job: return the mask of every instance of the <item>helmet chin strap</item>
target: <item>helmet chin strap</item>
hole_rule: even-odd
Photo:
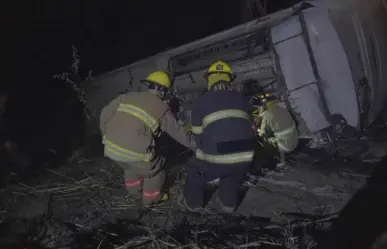
[[[154,94],[160,98],[160,99],[164,101],[164,99],[165,101],[168,95],[166,91],[162,91],[154,89],[149,89],[148,92]]]

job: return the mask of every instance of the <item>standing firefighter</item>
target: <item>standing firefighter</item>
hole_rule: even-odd
[[[277,164],[277,167],[282,167],[286,165],[286,153],[293,151],[298,145],[298,134],[295,122],[289,112],[285,109],[278,106],[276,98],[271,93],[263,93],[252,97],[251,103],[254,107],[253,116],[254,125],[258,128],[258,136],[273,149],[274,149],[280,153],[280,163]]]
[[[162,191],[165,180],[165,175],[164,166],[165,158],[157,153],[157,141],[162,132],[166,132],[174,139],[186,147],[195,148],[196,144],[178,123],[168,105],[164,101],[171,86],[171,82],[169,77],[165,72],[159,71],[151,73],[142,83],[148,84],[148,92],[132,92],[123,94],[114,99],[102,110],[100,118],[100,126],[103,136],[104,152],[106,156],[114,160],[124,169],[125,185],[126,189],[130,192],[142,192],[144,206],[150,206],[157,204],[165,203],[169,197],[167,193]]]
[[[196,164],[189,167],[187,174],[184,195],[179,196],[178,201],[178,205],[190,211],[197,211],[202,207],[205,187],[206,183],[218,178],[220,179],[217,201],[223,212],[230,213],[234,212],[237,206],[239,190],[240,186],[253,158],[254,150],[254,132],[249,114],[251,109],[248,99],[239,93],[231,90],[231,84],[235,77],[232,73],[229,65],[221,61],[217,61],[209,67],[206,77],[208,84],[208,91],[200,97],[196,99],[192,110],[192,130],[198,147],[196,151]]]

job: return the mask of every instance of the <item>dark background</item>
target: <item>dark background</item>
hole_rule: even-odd
[[[14,1],[3,5],[1,12],[3,27],[2,31],[3,49],[3,74],[1,85],[8,90],[10,97],[6,118],[9,122],[14,139],[27,148],[37,150],[42,147],[62,147],[75,141],[68,138],[81,136],[82,110],[79,105],[69,104],[69,99],[76,98],[69,84],[52,79],[52,75],[68,71],[72,63],[71,52],[71,45],[76,43],[81,59],[81,73],[84,77],[89,69],[93,70],[93,75],[97,75],[157,53],[189,42],[237,25],[241,23],[241,10],[244,0],[212,1],[128,1],[116,0],[112,1],[92,0],[42,0],[38,1]],[[268,13],[294,4],[294,0],[267,0],[267,9]]]

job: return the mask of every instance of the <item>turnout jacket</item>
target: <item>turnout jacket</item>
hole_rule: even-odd
[[[252,162],[254,151],[254,132],[250,118],[251,108],[247,98],[238,92],[229,90],[220,90],[218,91],[208,91],[194,101],[191,117],[192,123],[192,130],[198,147],[196,151],[196,157],[201,160],[207,161],[212,163],[225,164],[231,164],[247,162]]]
[[[285,109],[276,105],[274,105],[269,107],[258,115],[261,120],[259,130],[259,134],[261,137],[270,138],[274,139],[279,150],[285,152],[290,152],[294,150],[298,145],[299,138],[298,133],[295,122],[289,112]]]
[[[104,150],[105,156],[117,161],[124,162],[138,161],[151,162],[155,155],[155,149],[156,141],[162,130],[167,133],[178,142],[187,147],[196,148],[196,144],[178,123],[174,115],[170,110],[169,106],[154,94],[146,92],[129,92],[121,95],[111,101],[102,111],[100,117],[100,127],[103,138]]]

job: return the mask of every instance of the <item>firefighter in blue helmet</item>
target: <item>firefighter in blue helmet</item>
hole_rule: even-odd
[[[199,211],[203,204],[203,197],[206,183],[218,178],[220,178],[217,201],[222,211],[227,213],[231,213],[235,211],[237,205],[240,186],[247,171],[253,159],[254,151],[254,132],[250,118],[251,106],[249,103],[249,99],[238,92],[231,89],[232,82],[235,78],[229,65],[222,61],[217,61],[209,67],[208,71],[205,76],[208,83],[208,91],[194,101],[191,117],[192,123],[192,129],[197,145],[195,164],[190,165],[187,172],[184,194],[178,197],[178,203],[180,207],[184,207],[190,211]]]

